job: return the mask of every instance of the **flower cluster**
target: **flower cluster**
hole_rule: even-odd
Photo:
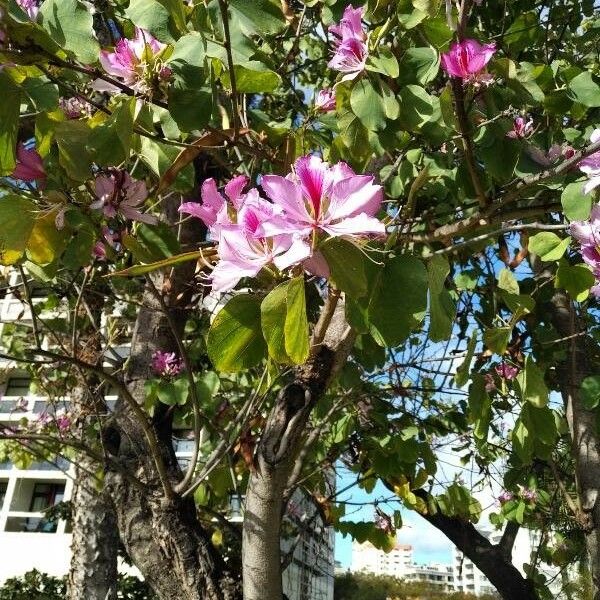
[[[152,368],[155,374],[164,378],[171,378],[180,374],[184,367],[182,360],[173,352],[167,352],[156,350],[152,356]]]
[[[37,181],[42,188],[46,181],[46,174],[41,156],[35,149],[28,149],[22,142],[17,145],[16,155],[17,161],[15,169],[13,170],[12,177],[27,182],[32,182]]]
[[[78,119],[82,117],[88,117],[92,115],[91,105],[84,100],[78,97],[64,98],[59,98],[59,106],[65,114],[68,119]]]
[[[329,27],[329,32],[335,36],[335,46],[334,55],[328,63],[328,67],[346,74],[342,77],[342,81],[353,79],[364,70],[368,55],[367,36],[362,26],[363,7],[355,8],[351,5],[347,6],[339,23]]]
[[[504,504],[514,499],[514,494],[509,491],[505,490],[498,496],[498,500],[500,504]]]
[[[481,44],[477,41],[473,39],[466,39],[453,44],[447,53],[443,53],[441,57],[441,63],[442,67],[450,76],[462,79],[463,81],[470,82],[481,81],[482,77],[481,73],[484,69],[496,51],[496,46],[494,43],[488,44]]]
[[[263,268],[272,265],[282,271],[296,265],[323,278],[329,275],[328,266],[318,248],[319,243],[325,236],[355,239],[370,235],[385,235],[385,225],[375,217],[383,200],[381,186],[374,184],[371,175],[356,175],[349,166],[341,162],[331,166],[315,155],[298,158],[291,172],[285,177],[274,175],[263,175],[260,186],[270,200],[263,199],[256,188],[243,192],[248,180],[243,176],[236,177],[225,186],[225,197],[218,192],[215,181],[211,179],[205,181],[202,188],[202,204],[191,202],[182,204],[179,211],[199,218],[208,226],[211,238],[217,242],[220,260],[212,272],[212,287],[215,292],[232,290],[242,277],[255,277]]]
[[[527,121],[522,117],[517,117],[514,121],[513,125],[513,129],[508,132],[506,136],[513,139],[522,139],[529,136],[533,131],[533,122],[532,118]]]
[[[527,488],[522,488],[520,494],[522,499],[528,501],[535,502],[537,499],[537,492],[534,490]]]
[[[512,380],[516,377],[519,372],[519,367],[512,366],[506,363],[502,363],[495,367],[495,373],[503,379],[508,380]]]
[[[600,299],[600,204],[596,204],[592,208],[589,220],[585,221],[573,221],[570,225],[570,234],[581,244],[581,254],[583,259],[591,268],[596,278],[596,285],[591,288],[591,293]]]
[[[579,166],[580,170],[584,172],[589,178],[589,180],[584,188],[584,192],[588,193],[600,185],[600,150],[580,161]],[[596,143],[600,141],[600,129],[595,129],[591,135],[590,138],[591,143]]]
[[[138,91],[144,92],[148,90],[152,81],[155,77],[161,80],[168,80],[172,74],[170,69],[164,65],[161,59],[166,45],[158,41],[146,30],[136,27],[133,39],[124,38],[119,40],[112,52],[102,50],[99,59],[102,66],[107,74],[120,80],[125,84]],[[98,91],[114,92],[119,90],[117,86],[98,78],[92,86]]]
[[[110,169],[105,173],[97,176],[95,182],[95,192],[98,199],[89,206],[93,209],[102,209],[104,214],[108,218],[113,218],[120,214],[123,218],[150,224],[156,224],[157,220],[154,216],[140,212],[139,208],[146,199],[148,194],[145,182],[133,179],[128,172],[116,169]]]

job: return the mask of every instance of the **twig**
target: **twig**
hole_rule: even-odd
[[[229,22],[227,0],[219,0],[219,5],[223,23],[224,35],[225,39],[224,44],[226,51],[231,88],[232,110],[232,117],[234,133],[234,140],[237,140],[239,129],[239,113],[236,78],[234,68],[234,63],[232,54],[231,39],[229,27]]]

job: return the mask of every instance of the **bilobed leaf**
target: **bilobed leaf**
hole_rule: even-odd
[[[584,301],[589,295],[589,291],[596,281],[594,275],[585,264],[570,265],[565,261],[561,261],[556,273],[555,283],[555,287],[565,289],[574,300],[578,302]]]
[[[234,70],[236,81],[236,88],[239,93],[262,93],[274,91],[281,83],[281,78],[279,74],[272,70],[267,68],[263,63],[256,61],[251,61],[234,65]],[[221,81],[226,88],[231,89],[230,75],[226,70],[221,76]]]
[[[399,76],[398,82],[400,85],[413,84],[424,85],[434,80],[438,73],[440,62],[440,58],[438,53],[433,47],[414,47],[406,50],[400,61]]]
[[[427,266],[429,278],[430,300],[430,323],[429,336],[432,341],[441,341],[449,338],[452,332],[452,328],[456,315],[456,305],[449,293],[445,288],[445,281],[450,271],[447,259],[440,255],[435,255],[429,261]]]
[[[541,407],[537,407],[529,403],[523,405],[521,413],[521,419],[529,431],[535,432],[535,437],[547,445],[553,445],[558,434],[555,417],[553,411],[547,406]]]
[[[15,167],[16,159],[17,134],[19,125],[20,103],[21,90],[18,87],[7,74],[0,71],[0,88],[2,91],[2,102],[0,102],[0,176],[10,175]]]
[[[159,381],[156,387],[156,394],[160,402],[169,406],[184,405],[187,400],[189,392],[189,383],[187,378],[183,377],[179,377],[173,381]]]
[[[68,52],[84,64],[92,64],[98,59],[100,47],[93,30],[93,17],[91,11],[77,0],[45,0],[42,4],[39,11],[38,20],[54,41],[64,50]]]
[[[279,32],[285,27],[286,23],[281,7],[280,3],[273,0],[253,0],[251,3],[246,0],[229,0],[228,4],[233,14],[239,16],[242,27],[260,35],[274,34]]]
[[[368,78],[363,78],[356,83],[352,90],[350,98],[350,103],[352,110],[366,128],[372,131],[377,131],[383,129],[386,123],[386,112],[384,103],[384,99]]]
[[[570,237],[562,239],[553,232],[545,231],[547,232],[541,232],[531,237],[528,245],[529,251],[539,256],[544,262],[559,260],[564,254],[570,243]]]
[[[218,371],[233,372],[244,370],[256,366],[266,357],[266,347],[261,328],[261,315],[260,298],[247,294],[240,294],[232,298],[219,312],[212,323],[208,333],[207,346],[209,356],[214,366]]]
[[[354,298],[359,298],[363,296],[367,293],[367,279],[365,267],[365,261],[368,260],[357,246],[350,242],[339,238],[331,238],[324,242],[319,248],[328,264],[331,276],[331,280],[337,288],[345,292],[350,296]]]
[[[34,223],[34,205],[28,200],[12,194],[8,194],[0,197],[0,265],[11,265],[18,261],[22,256],[27,245]]]
[[[567,185],[562,192],[561,197],[561,202],[565,217],[571,221],[578,220],[586,220],[589,218],[593,200],[593,195],[582,192],[587,181],[579,181]]]
[[[521,398],[539,408],[546,406],[548,399],[548,390],[544,381],[544,375],[531,356],[527,356],[524,367],[516,377],[516,381],[520,390]]]
[[[277,362],[285,364],[291,362],[285,348],[285,326],[287,311],[287,294],[290,281],[287,281],[274,288],[263,300],[260,307],[260,319],[263,335],[267,344],[269,355]]]
[[[397,59],[391,50],[385,46],[380,46],[377,53],[378,54],[370,55],[367,60],[366,69],[373,72],[377,72],[393,78],[397,78],[399,74],[399,67]]]
[[[481,440],[486,440],[491,418],[491,399],[485,388],[485,380],[483,375],[479,374],[475,374],[471,385],[469,389],[468,403],[469,407],[469,422],[474,425],[474,433],[475,437]]]
[[[519,294],[520,292],[519,285],[517,281],[512,272],[508,268],[503,268],[500,272],[498,276],[498,288],[507,292],[511,294]]]
[[[534,437],[519,417],[516,423],[511,435],[512,446],[516,454],[524,464],[529,464],[532,457],[534,445]]]
[[[68,120],[56,124],[55,134],[59,152],[59,162],[65,170],[70,178],[76,181],[85,181],[90,178],[91,173],[92,159],[87,149],[87,145],[92,131],[84,121]]]
[[[600,403],[600,376],[596,375],[585,377],[582,382],[579,393],[583,404],[586,409],[591,410],[595,409]]]
[[[165,43],[173,43],[175,40],[172,34],[174,29],[174,23],[171,18],[168,8],[161,2],[157,0],[130,0],[129,5],[125,12],[127,17],[136,25],[146,30],[159,40]]]
[[[428,94],[424,88],[416,85],[406,85],[400,92],[400,113],[399,120],[402,127],[410,131],[416,131],[425,123],[426,123],[434,113],[432,97]]]
[[[132,140],[136,98],[127,98],[115,109],[109,118],[94,129],[88,143],[87,148],[98,164],[105,166],[113,166],[118,165],[128,159]]]
[[[33,224],[27,244],[27,257],[34,263],[38,265],[47,265],[54,261],[62,252],[65,248],[69,239],[64,233],[57,230],[55,221],[57,210],[38,214]]]
[[[574,100],[588,107],[600,107],[600,87],[594,80],[591,73],[588,71],[584,71],[569,81],[568,86],[569,95]]]
[[[490,328],[485,330],[483,338],[485,346],[493,352],[497,354],[502,355],[506,351],[511,333],[511,327],[497,327],[495,328]]]

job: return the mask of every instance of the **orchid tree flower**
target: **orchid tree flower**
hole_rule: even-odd
[[[584,187],[584,193],[588,193],[590,192],[600,185],[600,151],[599,151],[585,158],[579,162],[579,169],[588,176],[589,180]],[[590,143],[596,143],[600,141],[600,129],[595,129],[590,136]]]
[[[596,297],[600,297],[600,204],[595,204],[592,208],[589,219],[585,221],[573,221],[570,225],[570,234],[581,244],[581,255],[585,263],[589,265],[596,279],[596,285],[591,288],[590,292]]]
[[[352,80],[365,69],[368,56],[367,36],[362,27],[363,7],[355,9],[350,4],[345,10],[341,21],[337,24],[330,26],[329,30],[336,38],[334,45],[334,54],[328,64],[329,67],[345,74],[341,81]]]
[[[533,122],[532,118],[527,121],[522,117],[517,117],[514,121],[513,125],[513,129],[506,133],[506,137],[514,139],[522,139],[530,135],[533,131]]]
[[[336,110],[336,98],[335,91],[331,89],[323,89],[318,92],[316,96],[314,105],[316,110],[322,112],[330,112]]]
[[[25,12],[32,21],[36,21],[39,11],[39,0],[16,0],[16,4]]]
[[[147,190],[145,182],[133,179],[128,172],[114,169],[97,177],[95,181],[95,192],[98,199],[89,206],[93,209],[102,209],[104,214],[108,218],[113,218],[119,215],[126,219],[151,224],[157,224],[157,218],[153,215],[142,213],[139,208],[147,198]]]
[[[158,41],[149,32],[136,26],[133,40],[124,38],[118,41],[112,52],[104,50],[100,52],[99,60],[106,73],[138,91],[145,91],[148,86],[148,81],[154,73],[153,69],[158,68],[156,75],[162,79],[168,79],[171,73],[170,69],[162,65],[156,60],[166,47],[166,45]],[[92,86],[95,90],[111,92],[119,91],[118,87],[101,79],[97,79]]]
[[[283,210],[283,216],[276,215],[262,224],[260,230],[263,235],[273,235],[285,233],[306,236],[322,231],[332,236],[343,236],[353,238],[363,237],[367,235],[385,235],[385,225],[374,216],[380,209],[383,198],[382,187],[373,183],[373,175],[356,175],[348,165],[342,162],[331,166],[315,155],[298,158],[294,166],[294,172],[286,177],[274,175],[264,175],[261,181],[261,186],[269,198]]]
[[[475,79],[473,78],[484,69],[496,51],[496,43],[482,44],[473,39],[466,39],[453,44],[448,52],[442,54],[441,59],[442,68],[451,76],[467,81]]]
[[[23,143],[19,143],[17,147],[16,154],[17,163],[12,173],[12,177],[27,182],[37,181],[42,188],[45,184],[47,175],[46,174],[42,158],[35,149],[28,149]]]

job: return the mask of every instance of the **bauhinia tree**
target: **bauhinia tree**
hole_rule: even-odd
[[[600,394],[597,337],[600,211],[593,198],[600,183],[600,92],[597,49],[600,17],[592,1],[380,0],[353,6],[344,1],[140,0],[88,3],[71,0],[0,0],[0,87],[0,263],[6,267],[6,288],[24,304],[21,321],[5,327],[1,338],[6,368],[26,368],[51,405],[70,395],[69,411],[50,410],[36,423],[13,422],[2,429],[2,454],[14,461],[64,456],[78,465],[70,597],[111,598],[116,531],[127,553],[160,599],[281,600],[283,571],[292,560],[281,552],[282,520],[297,493],[314,504],[314,515],[292,522],[297,536],[316,518],[357,539],[389,549],[402,520],[379,507],[374,522],[357,524],[343,517],[344,499],[333,483],[342,464],[356,474],[356,484],[369,489],[379,481],[404,505],[445,533],[489,577],[505,600],[546,598],[550,592],[540,564],[566,565],[576,560],[590,568],[594,600],[600,599],[600,473],[597,416]],[[505,532],[496,546],[474,529],[483,511],[476,492],[489,483],[501,506],[488,518]],[[510,559],[518,528],[538,530],[540,542],[523,577]],[[472,476],[441,477],[445,449],[460,458]],[[231,495],[244,499],[242,533],[227,521]],[[177,462],[172,439],[184,435],[192,442],[192,456],[183,467]]]

